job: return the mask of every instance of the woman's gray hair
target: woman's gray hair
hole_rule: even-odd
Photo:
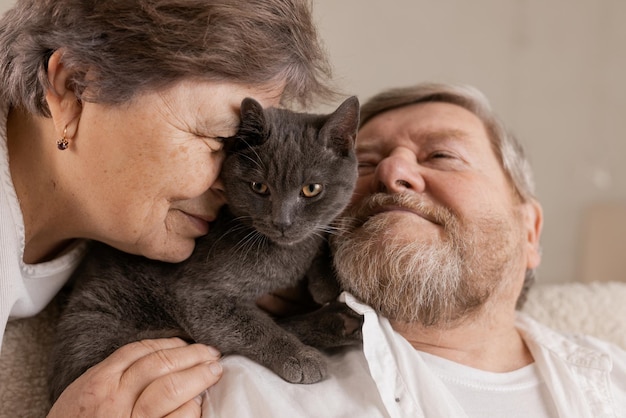
[[[32,113],[49,116],[44,94],[48,87],[47,66],[50,56],[57,50],[62,51],[62,64],[72,72],[71,84],[80,100],[112,104],[123,103],[148,90],[164,88],[184,78],[232,82],[244,85],[284,85],[283,103],[295,102],[304,107],[316,98],[329,99],[335,96],[330,86],[331,68],[312,20],[310,0],[19,0],[0,20],[0,99],[14,106],[23,106]]]
[[[360,123],[361,128],[377,115],[390,110],[409,105],[427,102],[444,102],[460,106],[476,115],[483,123],[490,139],[492,148],[515,192],[522,202],[536,200],[532,169],[520,143],[505,127],[493,110],[486,96],[477,89],[471,86],[440,83],[423,83],[417,85],[386,90],[372,97],[361,106]],[[517,308],[521,308],[525,300],[529,289],[535,281],[535,271],[528,268],[522,291],[518,299]]]

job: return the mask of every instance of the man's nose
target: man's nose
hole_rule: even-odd
[[[379,191],[389,193],[414,192],[419,193],[424,191],[425,187],[425,182],[415,153],[407,149],[397,149],[379,163],[376,169],[376,173],[375,180],[377,183]]]

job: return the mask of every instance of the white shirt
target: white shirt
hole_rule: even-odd
[[[509,418],[549,418],[558,416],[555,406],[547,386],[540,373],[537,366],[533,363],[518,370],[506,373],[497,373],[480,370],[459,364],[449,360],[422,352],[418,352],[426,364],[445,385],[447,389],[469,417],[482,418],[492,417],[497,410],[497,416]]]
[[[447,417],[460,418],[469,417],[467,399],[457,398],[458,392],[442,375],[450,365],[433,365],[432,359],[417,351],[401,336],[393,330],[389,322],[375,313],[373,309],[356,301],[350,294],[344,294],[348,305],[364,316],[363,333],[363,346],[349,348],[328,356],[329,376],[321,382],[310,385],[289,384],[267,369],[239,355],[223,358],[224,374],[220,382],[209,389],[203,407],[203,417],[243,418],[345,417],[354,418],[383,417]],[[528,382],[536,384],[536,391],[522,395],[535,397],[534,406],[527,405],[524,416],[533,416],[534,410],[549,416],[556,410],[559,417],[620,418],[626,417],[626,352],[614,345],[589,337],[568,337],[547,328],[520,312],[517,325],[535,360],[532,369],[503,374],[503,379],[517,379],[520,373],[531,373]],[[482,410],[499,417],[496,401]],[[479,379],[482,372],[476,371],[471,374]],[[476,403],[485,401],[476,397]],[[489,416],[480,412],[477,416]]]
[[[6,126],[8,111],[7,105],[0,105],[0,347],[8,318],[26,317],[35,315],[43,309],[66,282],[80,261],[85,250],[85,242],[79,241],[57,258],[48,262],[33,265],[25,264],[23,260],[25,241],[24,222],[11,177],[8,158]]]

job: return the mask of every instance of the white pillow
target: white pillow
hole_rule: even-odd
[[[558,284],[537,284],[531,288],[528,298],[522,310],[541,322],[555,329],[566,332],[591,335],[604,340],[612,342],[626,349],[626,282],[601,282],[583,283],[573,282]]]

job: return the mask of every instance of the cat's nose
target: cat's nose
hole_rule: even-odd
[[[286,219],[280,219],[278,220],[274,220],[273,223],[274,227],[283,234],[291,227],[292,223],[292,222]]]
[[[293,225],[293,220],[294,214],[295,209],[293,201],[289,199],[278,199],[274,203],[272,209],[272,223],[274,227],[278,231],[284,236],[285,232]]]

